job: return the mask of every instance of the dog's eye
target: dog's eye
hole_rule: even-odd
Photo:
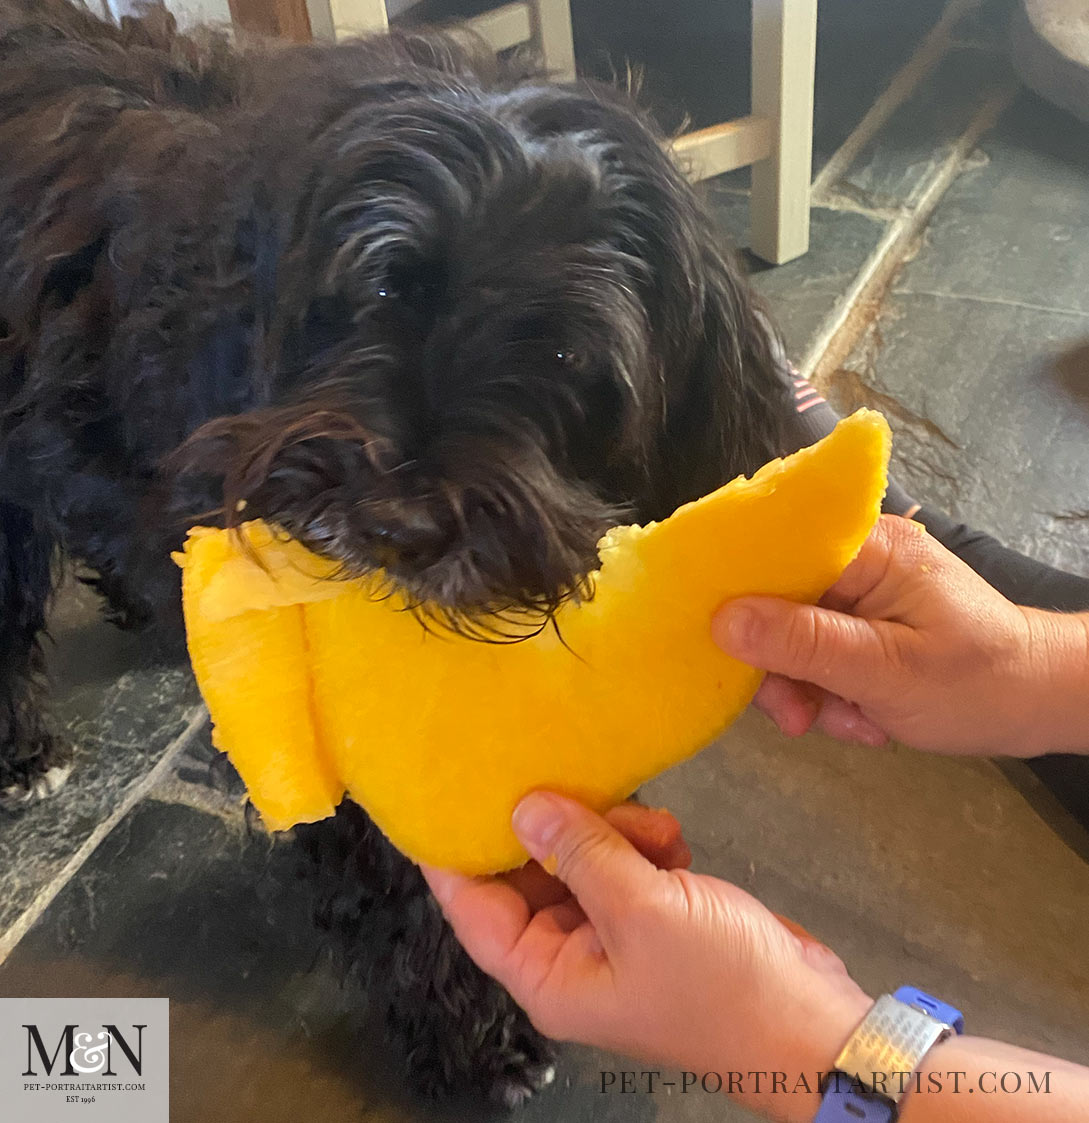
[[[430,264],[413,264],[415,265],[394,267],[375,284],[375,294],[382,301],[394,301],[422,310],[432,307],[440,298],[445,286],[445,278],[440,268]]]
[[[555,361],[561,366],[570,368],[576,366],[578,362],[578,357],[577,353],[571,350],[563,349],[559,349],[554,352]]]

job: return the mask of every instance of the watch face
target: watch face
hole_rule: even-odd
[[[910,1086],[910,1078],[929,1049],[952,1033],[951,1027],[917,1008],[900,1001],[889,994],[879,998],[845,1045],[835,1063],[837,1069],[853,1077],[867,1089],[893,1103],[898,1103]]]

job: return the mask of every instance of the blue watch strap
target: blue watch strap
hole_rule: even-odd
[[[950,1025],[958,1035],[964,1032],[964,1021],[962,1013],[952,1006],[939,1000],[919,989],[911,986],[901,986],[892,996],[899,1001],[917,1008],[939,1021]]]
[[[825,1091],[814,1123],[893,1123],[899,1108],[892,1098],[865,1090],[858,1080],[841,1072],[832,1072],[829,1076]],[[961,1011],[913,986],[901,986],[892,997],[898,1002],[911,1007],[952,1028],[958,1034],[963,1033],[964,1021]],[[836,1061],[844,1064],[844,1053]],[[843,1052],[848,1052],[849,1041]]]
[[[859,1090],[857,1084],[852,1085],[851,1078],[841,1073],[832,1073],[830,1079],[813,1123],[890,1123],[894,1118],[896,1107],[892,1102],[882,1097]]]

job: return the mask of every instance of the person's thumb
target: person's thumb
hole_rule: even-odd
[[[818,686],[852,701],[861,701],[867,682],[880,682],[883,663],[888,659],[885,647],[870,621],[819,607],[770,598],[748,597],[729,602],[718,610],[712,620],[712,637],[724,651],[749,665]]]
[[[525,796],[516,807],[512,820],[515,832],[534,858],[554,871],[556,876],[568,886],[605,943],[617,929],[617,915],[646,885],[656,868],[603,818],[575,801],[550,792],[536,791]]]

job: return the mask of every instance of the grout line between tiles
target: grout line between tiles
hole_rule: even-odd
[[[1080,309],[1050,306],[1003,298],[966,293],[944,292],[913,288],[896,288],[890,291],[895,295],[931,297],[946,300],[972,302],[1081,318],[1089,318],[1089,311]]]
[[[949,46],[950,50],[969,50],[1000,59],[1009,59],[1009,48],[999,42],[988,40],[984,38],[961,38],[954,35],[950,41]]]
[[[837,193],[830,193],[818,201],[813,201],[811,205],[814,209],[819,209],[839,213],[858,214],[876,221],[890,222],[910,212],[910,208],[906,206],[894,207],[885,207],[869,206],[849,199]],[[711,197],[712,205],[716,198],[749,199],[750,191],[745,188],[716,186]]]
[[[175,776],[158,785],[146,796],[149,800],[166,805],[179,805],[217,817],[225,823],[236,826],[246,826],[245,796],[232,797],[204,785],[182,780]]]
[[[980,140],[1015,98],[1020,88],[1014,81],[999,87],[979,108],[944,162],[937,167],[912,210],[892,222],[878,245],[868,257],[848,289],[824,322],[801,362],[801,373],[822,388],[827,388],[826,380],[847,356],[874,316],[865,312],[885,295],[903,261]]]
[[[908,242],[907,232],[911,227],[911,216],[905,214],[890,223],[883,237],[863,264],[853,281],[822,324],[820,329],[801,360],[799,367],[801,376],[812,381],[834,343],[843,332],[855,309],[864,301],[888,262],[895,259],[898,263],[902,249]]]
[[[906,102],[922,81],[937,65],[953,43],[953,30],[962,17],[980,5],[981,0],[950,0],[941,17],[837,151],[833,155],[814,180],[812,190],[813,199],[818,204],[831,185],[840,179],[864,148],[877,134],[897,109]]]
[[[169,770],[175,758],[185,746],[207,722],[207,711],[200,705],[191,708],[190,715],[185,727],[166,748],[162,757],[144,778],[131,787],[122,801],[106,819],[99,823],[91,834],[58,872],[37,894],[31,903],[0,937],[0,967],[23,937],[40,917],[64,887],[117,825],[139,801],[143,799]]]
[[[818,203],[813,204],[821,209],[830,211],[835,213],[856,214],[879,221],[891,222],[911,214],[911,206],[893,207],[871,207],[864,204],[852,201],[835,194],[829,194]]]

